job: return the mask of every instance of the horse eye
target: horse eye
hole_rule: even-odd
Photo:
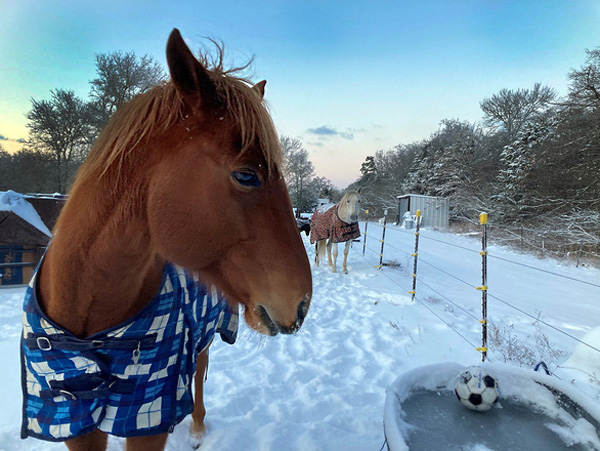
[[[232,172],[233,178],[240,184],[244,186],[253,187],[259,187],[261,184],[259,179],[256,173],[252,170],[246,169],[247,170],[236,171]]]

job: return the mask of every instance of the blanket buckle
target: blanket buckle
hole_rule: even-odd
[[[69,398],[72,400],[77,400],[77,397],[72,393],[66,390],[62,389],[58,392],[60,392],[60,394],[67,398]]]
[[[38,348],[42,351],[49,351],[52,349],[52,345],[50,340],[46,337],[41,336],[36,338],[36,342],[38,346]]]
[[[132,360],[134,365],[137,365],[139,361],[141,346],[141,341],[138,341],[138,343],[137,347],[132,353]]]

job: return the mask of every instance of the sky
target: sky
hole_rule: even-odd
[[[479,102],[502,89],[530,88],[538,82],[551,86],[562,96],[568,92],[568,72],[585,64],[585,50],[600,46],[600,3],[596,0],[397,0],[345,1],[271,0],[256,2],[224,0],[217,1],[87,0],[0,0],[0,143],[6,150],[17,151],[28,136],[26,115],[33,100],[49,99],[53,89],[71,89],[84,100],[90,93],[89,81],[95,77],[95,54],[120,50],[150,55],[166,68],[165,45],[170,32],[176,26],[194,52],[207,44],[207,37],[223,40],[231,64],[254,60],[250,75],[253,81],[267,80],[266,96],[278,133],[302,140],[318,175],[329,179],[341,189],[358,179],[361,162],[377,151],[427,138],[439,128],[440,120],[454,118],[476,122],[482,118]]]

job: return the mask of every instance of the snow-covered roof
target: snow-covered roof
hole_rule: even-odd
[[[397,200],[398,199],[406,197],[414,197],[425,198],[436,199],[440,199],[440,197],[425,195],[420,194],[416,194],[408,193],[409,194],[404,194],[396,196]]]
[[[49,237],[53,236],[50,231],[41,218],[33,206],[26,200],[26,196],[15,192],[11,190],[4,192],[0,192],[0,211],[9,211],[17,215],[30,224]]]

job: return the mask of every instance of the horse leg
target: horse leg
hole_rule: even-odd
[[[317,241],[315,244],[315,264],[318,268],[320,262],[319,260],[319,256],[321,244],[321,241]]]
[[[194,444],[199,447],[206,432],[206,428],[204,421],[206,414],[203,398],[203,391],[204,381],[207,373],[209,357],[208,354],[208,346],[204,351],[199,354],[197,360],[197,367],[195,377],[195,389],[194,410],[192,414],[193,422],[190,430]]]
[[[327,243],[327,247],[326,245],[327,250],[328,262],[331,267],[333,266],[331,251],[333,244],[331,240],[328,240]]]
[[[351,245],[351,241],[347,241],[345,244],[344,253],[343,268],[343,272],[345,273],[349,272],[347,270],[347,259],[349,251],[349,249]]]
[[[337,243],[332,243],[333,253],[333,257],[332,270],[334,273],[337,272],[337,266],[336,268],[337,263],[338,251],[338,247]]]
[[[72,439],[64,441],[69,451],[106,451],[108,435],[97,429],[89,433]]]
[[[126,439],[126,451],[163,451],[165,447],[168,437],[168,433],[159,434],[148,436],[130,437]]]

